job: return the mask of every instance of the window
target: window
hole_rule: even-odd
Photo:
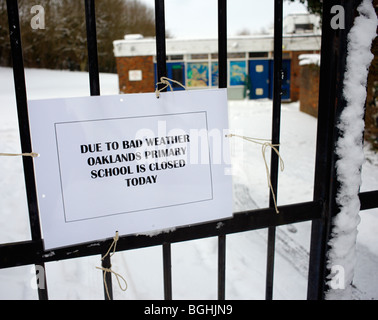
[[[211,67],[211,85],[214,87],[218,87],[219,82],[218,81],[219,77],[218,66],[218,62],[212,62]]]
[[[179,60],[183,60],[184,59],[183,55],[170,55],[169,57],[168,55],[168,60],[175,61]]]
[[[295,24],[295,32],[309,32],[313,31],[314,27],[315,26],[311,23],[306,23],[302,24]]]
[[[197,63],[188,63],[187,66],[187,86],[190,87],[205,87],[209,85],[209,67],[208,62],[199,62]]]
[[[184,71],[184,66],[180,64],[176,64],[172,65],[172,79],[177,81],[183,84]],[[180,88],[181,86],[176,83],[173,82],[172,84],[173,88]]]
[[[233,86],[243,85],[245,84],[246,76],[246,61],[230,61],[230,73],[229,71],[230,79],[230,85]]]
[[[269,54],[268,52],[249,52],[248,56],[250,57],[248,58],[268,58]]]
[[[208,54],[192,54],[187,58],[194,60],[202,60],[207,59],[209,58]]]
[[[233,53],[228,53],[227,56],[229,58],[234,58],[232,59],[239,58],[244,58],[246,57],[246,53],[244,52],[235,52]]]

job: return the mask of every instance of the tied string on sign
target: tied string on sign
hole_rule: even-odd
[[[173,88],[171,82],[177,84],[186,90],[186,87],[178,81],[165,77],[161,77],[159,82],[156,83],[156,91],[155,89],[156,97],[159,98],[160,98],[160,92],[164,90],[169,87],[172,92],[173,90]],[[165,86],[159,89],[158,90],[158,85],[161,84]]]
[[[38,157],[39,157],[39,154],[37,153],[32,152],[30,153],[0,153],[0,156],[16,157],[19,156],[28,156],[33,158]]]
[[[272,197],[274,202],[275,210],[278,215],[279,211],[277,207],[276,199],[271,181],[270,176],[270,174],[268,164],[266,158],[266,149],[269,147],[276,153],[280,161],[280,168],[282,172],[284,169],[284,162],[277,148],[281,145],[277,144],[273,144],[269,141],[271,140],[264,139],[260,139],[243,136],[235,134],[229,134],[225,136],[228,137],[237,137],[253,143],[258,144],[262,146],[262,154],[266,170],[268,185],[271,191]]]
[[[108,287],[106,281],[106,274],[108,273],[112,274],[113,273],[116,277],[119,286],[122,291],[126,291],[128,287],[127,281],[118,273],[112,270],[111,268],[111,264],[109,268],[100,267],[96,267],[96,269],[102,270],[104,273],[103,277],[105,289],[109,300],[110,300],[110,295],[108,289]],[[107,256],[112,257],[115,253],[116,247],[119,237],[118,231],[117,230],[114,238],[113,236],[113,241],[107,252],[102,258],[102,262]],[[125,286],[124,288],[122,287],[120,279],[124,281]],[[109,254],[113,247],[113,251],[110,255]]]

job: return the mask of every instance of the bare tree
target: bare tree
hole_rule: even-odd
[[[84,0],[38,0],[38,4],[44,8],[44,29],[33,29],[30,23],[34,15],[30,9],[36,4],[35,0],[19,0],[19,8],[25,66],[55,69],[87,70],[87,49],[85,25],[85,19]],[[122,38],[129,33],[139,33],[145,36],[153,36],[155,31],[154,16],[154,10],[136,0],[96,0],[97,32],[99,56],[99,69],[103,72],[116,72],[115,59],[113,55],[113,41]],[[10,65],[10,51],[5,0],[0,0],[0,65]]]

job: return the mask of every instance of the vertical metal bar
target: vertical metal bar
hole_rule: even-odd
[[[18,118],[21,147],[23,153],[27,153],[32,151],[29,121],[28,116],[27,97],[25,81],[24,67],[22,49],[20,23],[19,24],[18,0],[7,0],[7,7],[10,39],[13,67],[13,71]],[[42,239],[39,218],[39,214],[34,173],[33,161],[31,157],[23,157],[23,161],[24,175],[28,205],[30,227],[32,240],[38,240]],[[48,300],[47,285],[45,281],[45,289],[38,288],[39,300]],[[45,264],[41,265],[45,270]]]
[[[165,24],[165,11],[164,0],[155,0],[155,19],[156,41],[156,49],[157,71],[157,76],[158,82],[162,76],[163,77],[167,76],[166,59],[166,47]]]
[[[314,193],[314,201],[324,201],[322,219],[312,221],[309,269],[307,299],[312,300],[323,300],[326,287],[326,280],[327,272],[326,265],[327,261],[326,257],[330,235],[331,221],[337,210],[337,206],[335,200],[338,184],[335,173],[335,164],[337,160],[334,150],[339,134],[336,125],[338,117],[346,103],[342,94],[342,85],[344,77],[347,49],[347,36],[353,24],[355,10],[360,2],[359,0],[346,0],[340,1],[328,0],[323,2],[321,58],[318,113],[317,144],[315,170]],[[345,13],[345,29],[332,29],[331,24],[331,8],[335,5],[342,5]]]
[[[272,300],[273,298],[273,289],[274,271],[275,249],[275,244],[276,228],[274,227],[270,227],[268,228],[267,249],[267,258],[266,279],[266,289],[265,296],[266,300]]]
[[[107,272],[103,271],[104,287],[104,294],[105,300],[113,300],[113,294],[112,283],[111,272]],[[107,269],[111,269],[111,260],[110,255],[107,255],[104,259],[104,253],[102,256],[103,260],[102,261],[102,268]],[[109,292],[109,297],[108,295]]]
[[[96,25],[95,4],[95,0],[85,0],[86,27],[87,37],[87,42],[88,58],[89,68],[90,88],[90,92],[91,96],[95,96],[100,95],[99,73],[98,60],[97,38]]]
[[[165,23],[165,7],[164,0],[155,0],[155,20],[156,42],[156,49],[157,71],[157,76],[158,82],[161,77],[167,76],[166,59],[166,46]],[[163,263],[164,285],[164,296],[166,300],[172,300],[172,284],[171,261],[171,244],[167,242],[162,245],[163,255]]]
[[[22,49],[17,1],[7,0],[7,5],[9,25],[11,48],[12,52],[13,70],[18,115],[18,119],[22,152],[31,152],[32,150],[27,107],[27,98],[25,80],[24,67]],[[35,186],[33,162],[32,157],[23,157],[23,162],[26,188],[28,203],[32,240],[37,240],[41,239],[41,233],[38,210],[36,189]]]
[[[219,73],[218,84],[219,88],[227,88],[227,0],[218,0],[218,67]]]
[[[332,174],[332,160],[333,130],[335,118],[334,111],[334,103],[336,96],[335,84],[336,82],[336,54],[333,44],[335,40],[335,34],[330,27],[330,19],[331,1],[323,1],[321,57],[318,112],[317,141],[315,170],[314,193],[314,200],[324,199],[324,208],[323,219],[312,221],[309,267],[307,299],[312,300],[319,300],[323,299],[325,268],[326,244],[328,240],[330,218],[324,214],[329,211],[328,209],[329,203],[326,201],[330,186],[330,182]]]
[[[274,59],[273,82],[273,102],[272,125],[272,144],[279,144],[280,142],[281,103],[282,87],[282,76],[283,72],[282,67],[282,27],[283,5],[283,0],[276,0],[274,3]],[[267,266],[266,285],[266,299],[270,301],[273,297],[274,258],[275,254],[275,241],[276,227],[269,227],[268,230]],[[278,171],[279,163],[278,155],[275,152],[271,152],[270,177],[274,194],[277,200]],[[270,207],[274,207],[274,199],[272,193],[270,193],[270,198],[269,203]],[[278,146],[276,150],[280,150]]]
[[[172,284],[171,263],[171,244],[169,243],[164,243],[162,247],[163,249],[163,263],[164,283],[164,294],[165,300],[172,300]]]
[[[227,88],[227,0],[218,0],[218,67],[219,73],[218,84],[219,88]],[[218,300],[225,300],[225,292],[226,262],[226,236],[221,234],[218,238]]]
[[[89,72],[90,94],[92,96],[96,96],[100,95],[99,69],[98,64],[98,57],[97,38],[96,23],[95,4],[95,0],[84,0],[85,10],[86,24],[87,46],[88,56]],[[105,300],[113,300],[113,296],[112,283],[111,273],[103,271],[104,285],[104,294]],[[108,254],[104,259],[104,254],[102,254],[102,267],[107,269],[111,268],[111,259]]]
[[[218,300],[225,300],[225,286],[226,256],[226,237],[225,235],[222,235],[218,236]]]

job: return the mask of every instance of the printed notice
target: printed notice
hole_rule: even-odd
[[[163,116],[139,117],[66,123],[59,123],[55,125],[59,158],[59,165],[65,216],[67,222],[139,211],[193,203],[212,199],[211,163],[201,165],[190,162],[190,132],[206,129],[206,112],[197,113],[177,114]],[[166,133],[152,132],[143,136],[144,130],[138,128],[153,128],[156,121],[167,127]],[[207,138],[202,147],[208,158],[211,157]],[[181,122],[180,129],[174,128],[177,121]]]
[[[39,205],[45,249],[113,237],[116,230],[121,235],[147,233],[197,223],[222,219],[232,215],[232,202],[231,177],[224,173],[229,171],[228,142],[225,135],[227,128],[227,103],[226,90],[218,90],[162,93],[160,100],[153,94],[141,94],[29,101],[29,114],[31,126],[33,151],[41,155],[34,159]]]

